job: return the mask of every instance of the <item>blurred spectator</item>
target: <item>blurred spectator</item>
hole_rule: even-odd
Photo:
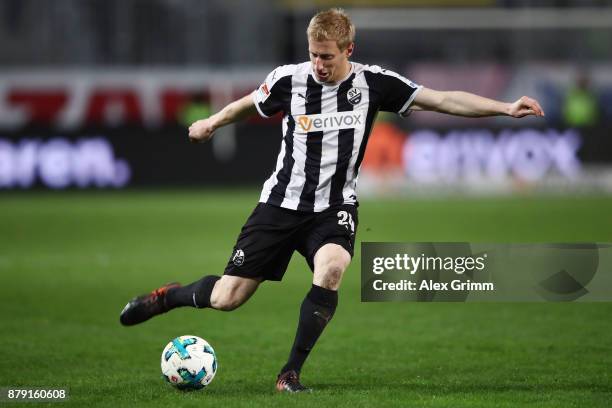
[[[546,107],[546,119],[547,123],[556,124],[554,125],[561,124],[565,122],[563,115],[565,95],[565,89],[556,82],[544,78],[536,83],[536,91],[540,98],[541,104]]]
[[[583,70],[578,73],[575,83],[569,90],[566,95],[564,103],[563,112],[565,123],[571,127],[589,127],[597,124],[599,117],[599,107],[597,97],[590,87],[590,79],[588,73]]]
[[[612,87],[602,88],[600,99],[600,106],[602,109],[602,115],[607,124],[612,123]]]

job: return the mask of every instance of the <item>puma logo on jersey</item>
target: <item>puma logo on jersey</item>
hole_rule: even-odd
[[[365,115],[364,111],[349,111],[347,112],[342,112],[322,114],[302,115],[297,116],[296,120],[297,126],[297,131],[310,132],[362,128],[365,123]]]

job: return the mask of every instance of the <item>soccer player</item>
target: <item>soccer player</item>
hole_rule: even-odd
[[[279,112],[283,114],[281,147],[274,172],[264,184],[258,204],[244,225],[222,276],[210,275],[188,285],[168,284],[150,293],[131,300],[122,311],[120,321],[125,326],[135,325],[174,308],[186,306],[230,311],[245,303],[263,280],[281,281],[294,250],[305,257],[313,273],[313,282],[301,305],[295,339],[287,361],[277,377],[276,387],[279,391],[296,392],[309,390],[300,383],[300,370],[322,332],[333,316],[338,303],[338,291],[343,275],[353,257],[356,229],[358,225],[356,187],[358,174],[374,119],[378,111],[396,112],[403,117],[416,110],[426,110],[471,117],[506,115],[518,118],[529,115],[545,116],[537,101],[525,96],[512,103],[506,103],[459,91],[446,92],[429,89],[416,84],[396,73],[379,67],[348,61],[354,49],[355,29],[348,16],[342,9],[331,9],[317,14],[310,21],[307,31],[310,62],[277,67],[253,93],[231,103],[211,117],[196,121],[189,129],[189,138],[193,143],[210,140],[216,129],[256,113],[267,118]]]

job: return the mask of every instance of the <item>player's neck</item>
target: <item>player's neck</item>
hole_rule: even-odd
[[[352,70],[352,64],[347,60],[341,72],[338,72],[337,80],[334,81],[336,84],[342,82],[347,79],[350,74]]]

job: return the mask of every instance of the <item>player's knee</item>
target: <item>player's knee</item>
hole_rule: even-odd
[[[324,288],[332,290],[338,290],[343,276],[344,272],[350,263],[351,259],[350,254],[343,248],[330,244],[322,248],[319,253],[315,256],[315,271],[313,283]]]
[[[340,285],[341,280],[345,269],[347,265],[342,262],[331,262],[324,266],[321,272],[319,282],[314,283],[324,288],[332,290],[337,290]]]
[[[323,287],[329,289],[335,289],[339,286],[344,270],[340,265],[331,265],[328,269],[324,277],[324,283]]]

